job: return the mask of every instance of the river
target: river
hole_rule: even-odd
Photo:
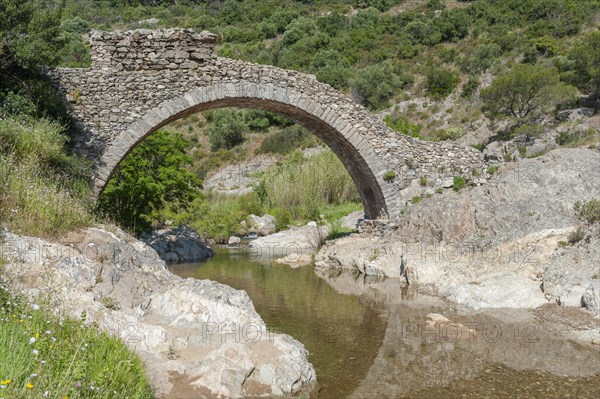
[[[316,369],[319,385],[313,396],[320,398],[460,398],[464,397],[517,398],[600,398],[600,352],[560,337],[554,327],[532,312],[515,310],[477,311],[459,308],[436,297],[402,287],[399,281],[392,279],[383,280],[358,274],[316,270],[312,265],[295,269],[275,263],[247,248],[217,247],[213,258],[203,263],[171,265],[170,270],[179,276],[213,280],[247,291],[256,309],[271,330],[290,334],[304,344]],[[451,321],[434,321],[435,315],[442,315]]]

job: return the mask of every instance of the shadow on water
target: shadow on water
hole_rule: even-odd
[[[438,298],[421,294],[401,286],[398,280],[371,277],[356,273],[315,269],[312,265],[296,269],[270,262],[268,258],[247,250],[218,248],[214,257],[206,263],[171,266],[171,270],[180,276],[214,280],[247,291],[257,310],[270,329],[292,335],[306,346],[320,382],[319,398],[542,398],[600,398],[600,351],[596,348],[585,347],[561,337],[534,317],[532,312],[513,310],[477,311],[459,308]],[[431,313],[445,315],[449,322],[431,322]]]

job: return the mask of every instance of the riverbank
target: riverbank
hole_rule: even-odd
[[[143,360],[158,397],[176,397],[178,390],[196,390],[200,393],[226,397],[289,395],[310,391],[316,381],[314,369],[308,361],[308,354],[301,343],[284,334],[269,334],[263,321],[254,309],[252,302],[246,293],[212,281],[184,280],[170,273],[154,250],[118,229],[89,228],[67,234],[58,243],[6,233],[3,237],[2,252],[5,261],[2,272],[12,292],[22,294],[31,301],[46,298],[57,312],[77,319],[85,311],[87,323],[94,322],[103,330],[119,338]],[[174,382],[179,382],[185,373],[186,383],[175,387]]]
[[[183,277],[215,280],[248,292],[257,310],[270,329],[286,332],[305,344],[319,377],[318,398],[380,398],[483,397],[493,392],[493,396],[501,398],[528,397],[562,398],[569,395],[590,398],[598,395],[597,379],[600,372],[600,347],[585,340],[582,336],[600,327],[600,320],[588,311],[551,305],[534,310],[522,309],[471,309],[402,285],[399,279],[370,276],[350,271],[315,269],[311,266],[290,268],[261,257],[258,250],[238,247],[216,247],[214,258],[205,263],[171,265],[170,270]],[[519,380],[518,390],[506,383]]]
[[[600,226],[575,209],[575,204],[594,204],[594,198],[600,198],[600,151],[585,149],[559,149],[538,158],[503,165],[486,185],[427,198],[416,206],[409,207],[399,221],[395,232],[382,236],[373,234],[353,235],[327,243],[316,256],[316,265],[322,268],[355,270],[368,275],[399,278],[407,285],[415,285],[455,302],[473,308],[535,308],[550,303],[578,307],[583,306],[598,313],[600,279]]]

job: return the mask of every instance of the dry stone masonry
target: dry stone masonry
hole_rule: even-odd
[[[74,141],[74,150],[94,161],[95,193],[99,194],[122,159],[143,139],[161,127],[184,116],[209,109],[228,107],[254,108],[280,113],[310,130],[327,144],[340,158],[355,182],[369,218],[396,219],[404,203],[399,191],[423,175],[430,181],[443,180],[460,174],[479,184],[485,172],[485,165],[479,151],[455,144],[424,142],[396,133],[362,107],[328,85],[317,81],[314,76],[269,66],[218,57],[214,51],[216,34],[183,29],[139,30],[124,32],[91,32],[92,68],[60,69],[52,71],[53,77],[71,105],[73,115],[82,133]]]

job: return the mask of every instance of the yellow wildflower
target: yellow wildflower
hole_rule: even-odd
[[[7,385],[12,381],[9,379],[6,380],[2,381],[1,380],[0,385]]]
[[[29,383],[27,383],[26,386],[28,389],[32,389],[34,386],[33,384]]]
[[[39,333],[36,333],[35,336],[36,339],[40,338],[39,337]]]

